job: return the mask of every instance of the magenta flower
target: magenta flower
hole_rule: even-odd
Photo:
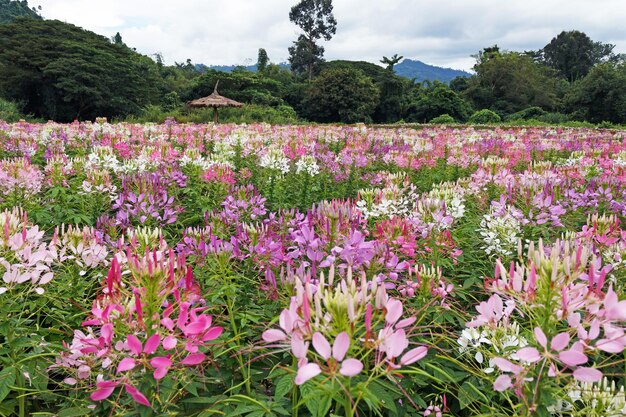
[[[94,401],[100,401],[104,400],[110,396],[113,392],[119,383],[120,382],[114,381],[108,381],[104,380],[106,381],[101,381],[96,384],[97,390],[92,393],[89,397]]]

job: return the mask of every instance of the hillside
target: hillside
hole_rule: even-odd
[[[470,73],[463,71],[426,64],[418,60],[405,59],[400,63],[395,65],[394,70],[396,74],[410,79],[414,78],[418,81],[429,80],[433,81],[436,80],[448,83],[453,79],[459,76],[464,77],[471,77]]]
[[[419,82],[426,80],[435,81],[435,80],[447,83],[458,76],[467,77],[472,76],[468,72],[426,64],[418,60],[405,59],[394,67],[395,74],[410,79],[414,78]],[[195,68],[203,73],[210,69],[226,72],[231,72],[236,68],[243,67],[235,65],[208,65],[198,64]],[[331,64],[333,66],[340,65],[347,63],[352,63],[368,67],[376,66],[382,71],[384,69],[378,65],[362,61],[334,60],[336,61],[328,61],[325,65]],[[249,71],[256,71],[256,65],[242,66]],[[287,68],[290,66],[286,63],[281,63],[280,66]],[[371,74],[367,74],[369,71],[364,71],[367,75],[373,78]]]

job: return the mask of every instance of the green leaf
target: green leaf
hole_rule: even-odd
[[[58,417],[71,417],[88,415],[93,411],[87,408],[77,407],[73,407],[71,408],[64,409],[58,412]]]
[[[275,392],[274,398],[278,399],[279,398],[283,398],[292,389],[293,385],[293,377],[290,375],[285,375],[279,379],[276,383]]]
[[[11,390],[9,387],[15,384],[15,370],[13,366],[10,366],[0,371],[0,403],[7,397]]]
[[[489,401],[481,391],[474,385],[469,381],[465,381],[462,385],[459,390],[458,396],[460,405],[461,408],[465,408],[470,404],[479,399],[479,397],[488,403]]]

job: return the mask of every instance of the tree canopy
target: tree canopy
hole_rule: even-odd
[[[9,99],[26,101],[26,111],[44,118],[67,121],[82,117],[111,116],[128,114],[157,99],[161,82],[155,63],[149,58],[139,54],[122,45],[114,45],[106,38],[72,25],[53,20],[40,20],[21,18],[11,23],[0,26],[0,88]]]
[[[312,120],[320,122],[340,122],[344,123],[371,122],[371,116],[379,101],[379,92],[370,78],[366,76],[359,70],[347,68],[337,68],[323,71],[312,83],[306,94],[304,106],[308,117]]]
[[[41,19],[39,12],[37,9],[29,7],[27,0],[0,0],[0,24],[12,22],[14,20],[21,17]]]

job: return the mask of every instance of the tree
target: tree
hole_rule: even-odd
[[[11,23],[0,26],[0,94],[14,101],[25,102],[24,110],[38,117],[63,121],[71,121],[75,119],[93,119],[98,116],[113,117],[139,112],[143,106],[159,100],[162,83],[156,64],[148,57],[138,54],[128,48],[115,46],[105,37],[59,21],[20,18]]]
[[[257,67],[257,71],[261,72],[265,71],[269,62],[269,58],[267,53],[265,49],[261,47],[258,51],[258,57],[256,67]]]
[[[576,118],[596,123],[607,121],[615,123],[626,123],[626,64],[617,65],[608,62],[594,66],[586,76],[575,83],[571,91],[565,98],[567,108]]]
[[[42,19],[37,9],[29,7],[27,0],[0,0],[0,23],[9,23],[20,17],[32,18],[37,19]]]
[[[572,82],[585,76],[591,69],[595,65],[606,60],[616,59],[612,52],[615,45],[592,41],[585,33],[575,30],[573,31],[564,31],[551,40],[542,50],[543,61],[548,65],[558,71],[560,75],[570,82]]]
[[[513,113],[532,106],[536,106],[549,110],[554,110],[559,104],[559,82],[555,75],[555,71],[541,64],[535,63],[531,57],[515,52],[501,52],[492,48],[487,48],[476,56],[477,62],[474,68],[477,74],[469,79],[467,89],[462,92],[464,96],[472,101],[475,108],[490,109],[501,115]]]
[[[114,44],[119,45],[124,45],[121,34],[118,31],[115,36],[113,36],[112,40]]]
[[[308,90],[303,103],[306,114],[310,120],[321,122],[340,122],[345,123],[370,122],[373,113],[378,103],[379,92],[371,79],[358,70],[347,68],[337,68],[323,71],[311,84]]]
[[[390,58],[383,56],[383,58],[380,62],[387,65],[386,69],[392,72],[393,72],[393,67],[398,63],[405,57],[401,56],[398,56],[398,54],[395,54]]]
[[[417,99],[409,105],[407,120],[418,122],[427,122],[440,115],[447,114],[460,121],[466,121],[470,116],[472,112],[472,107],[457,93],[451,89],[445,84],[439,82],[435,82],[426,88],[421,90],[420,94]]]
[[[289,49],[290,56],[289,61],[295,73],[301,73],[305,67],[308,80],[312,80],[314,69],[322,60],[324,49],[315,42],[321,39],[329,41],[336,32],[336,27],[337,23],[332,12],[333,11],[332,0],[300,0],[300,2],[291,8],[289,15],[290,21],[297,25],[303,32]]]

